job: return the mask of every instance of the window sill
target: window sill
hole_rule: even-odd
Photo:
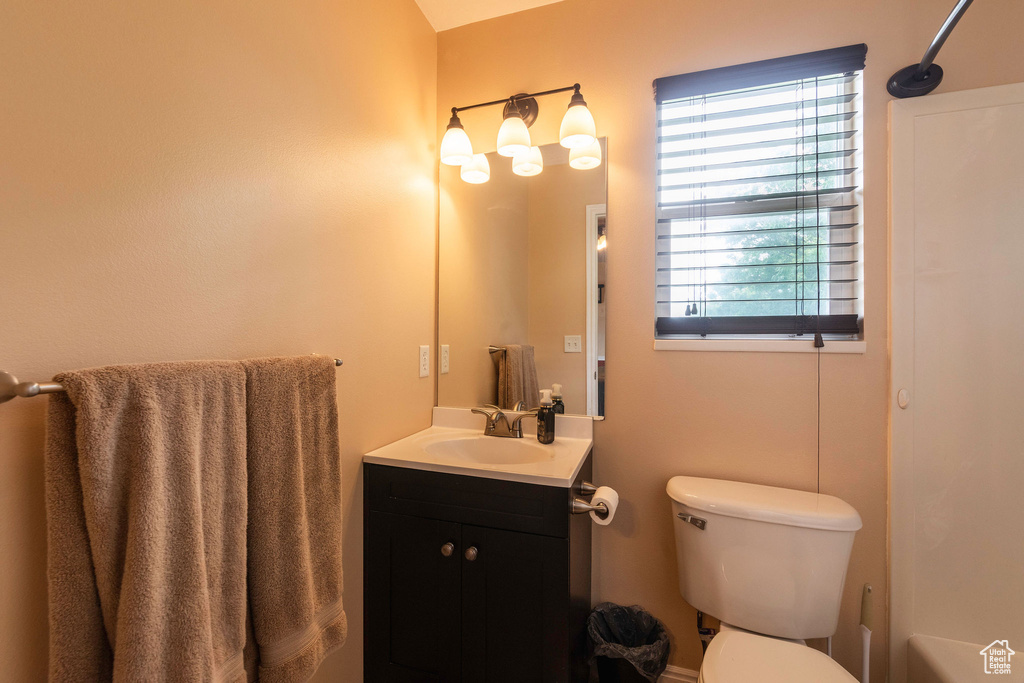
[[[695,351],[718,352],[791,352],[814,353],[820,350],[814,346],[813,339],[659,339],[654,341],[653,348],[657,351]],[[848,340],[826,340],[825,346],[820,349],[822,353],[856,354],[866,353],[866,341]]]

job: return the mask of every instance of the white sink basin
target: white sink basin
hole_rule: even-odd
[[[386,445],[365,455],[364,462],[424,470],[564,487],[571,485],[591,450],[593,442],[593,419],[585,416],[556,416],[556,436],[553,444],[540,444],[536,439],[536,420],[532,417],[523,418],[523,438],[504,438],[483,435],[484,418],[462,408],[434,408],[432,426],[403,439]]]
[[[527,438],[504,438],[480,435],[459,437],[427,443],[423,448],[427,453],[442,459],[461,459],[476,463],[498,465],[535,463],[552,459],[555,451]]]

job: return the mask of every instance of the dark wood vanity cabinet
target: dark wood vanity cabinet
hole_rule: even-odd
[[[591,522],[588,515],[570,515],[570,502],[581,481],[590,478],[591,462],[589,455],[571,489],[370,464],[364,466],[365,505],[364,566],[364,669],[367,682],[510,683],[538,682],[564,683],[588,681],[585,623],[590,610]]]

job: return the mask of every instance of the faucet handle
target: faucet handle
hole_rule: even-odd
[[[518,401],[517,401],[514,408],[512,409],[515,411],[522,411],[526,408],[526,404],[524,400],[520,400]]]
[[[513,419],[511,426],[513,429],[518,428],[523,418],[530,416],[535,416],[539,410],[539,408],[534,408],[529,410],[522,412]]]
[[[471,412],[475,414],[479,414],[484,416],[489,420],[487,421],[492,421],[500,411],[495,406],[487,406],[484,408],[471,408]],[[488,407],[496,409],[493,412],[486,409]]]

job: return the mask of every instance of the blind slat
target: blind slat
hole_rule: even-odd
[[[711,139],[721,137],[785,130],[791,128],[798,128],[802,131],[807,128],[847,121],[853,118],[858,112],[852,111],[823,116],[811,116],[759,124],[754,124],[732,128],[727,128],[708,130],[692,133],[665,135],[659,135],[657,139],[658,143],[669,143]],[[808,137],[816,138],[813,134]]]
[[[778,206],[780,201],[795,200],[793,206],[795,210],[797,202],[803,205],[799,208],[812,208],[816,207],[815,200],[829,199],[837,203],[839,195],[849,194],[856,190],[856,185],[819,191],[809,190],[801,190],[763,194],[743,195],[702,200],[692,200],[660,204],[664,209],[682,209],[699,206],[706,207],[724,204],[746,204],[749,208],[759,204],[765,208]],[[822,200],[821,206],[827,206]]]
[[[691,156],[703,156],[709,153],[725,153],[781,147],[799,145],[806,147],[824,142],[835,142],[852,138],[859,131],[851,129],[837,132],[824,133],[794,138],[786,138],[745,143],[740,143],[718,146],[707,146],[694,150],[688,150],[670,151],[660,150],[657,159],[676,158]],[[802,156],[814,156],[813,149]]]
[[[660,240],[669,239],[712,238],[730,235],[755,235],[769,233],[784,232],[791,233],[797,231],[820,230],[835,231],[846,230],[857,227],[857,223],[838,223],[836,224],[813,224],[798,226],[771,228],[753,228],[745,229],[679,233],[675,232],[662,234],[659,228],[656,238]],[[700,223],[700,221],[691,221],[695,223]]]
[[[673,174],[690,173],[697,171],[711,172],[722,170],[774,165],[783,165],[806,162],[808,158],[819,161],[825,161],[835,159],[846,159],[854,156],[857,150],[853,149],[838,150],[813,153],[759,158],[743,159],[736,161],[707,164],[693,164],[686,166],[663,168],[657,171],[658,175],[665,176]]]
[[[857,167],[843,167],[836,169],[805,171],[776,175],[744,177],[702,182],[667,185],[662,185],[658,188],[662,191],[676,191],[681,190],[731,186],[736,185],[748,185],[754,183],[774,183],[793,180],[805,180],[823,178],[843,177],[857,171]],[[820,195],[822,191],[814,191]],[[754,196],[764,196],[762,195],[750,195]]]
[[[787,245],[780,245],[758,246],[690,250],[676,251],[657,251],[656,256],[688,255],[701,254],[745,252],[768,252],[780,250],[793,251],[799,249],[807,250],[822,247],[838,248],[851,247],[860,243],[853,240],[853,242],[829,243],[818,243]]]
[[[775,268],[800,267],[814,266],[818,263],[823,266],[849,266],[859,262],[855,259],[831,259],[818,262],[813,261],[777,263],[757,264],[731,264],[715,266],[714,270],[751,268],[752,269]],[[665,267],[657,267],[655,272],[673,272],[700,271],[705,269],[705,266],[667,266]]]
[[[739,90],[733,90],[707,94],[699,96],[700,101],[708,105],[715,106],[737,100],[748,100],[752,97],[763,97],[791,91],[793,87],[793,82],[800,79],[793,79],[793,81],[779,82],[759,87]],[[819,76],[816,81],[819,87],[824,88],[845,87],[855,81],[855,74],[842,74],[831,76]],[[664,102],[659,105],[659,111],[669,114],[685,108],[698,97]]]
[[[724,111],[662,119],[659,123],[659,127],[663,127],[720,121],[738,118],[791,111],[803,110],[813,106],[820,107],[827,107],[839,104],[846,104],[850,102],[856,97],[858,93],[847,93],[840,95],[816,98],[802,98],[787,102],[743,108],[732,109]]]

